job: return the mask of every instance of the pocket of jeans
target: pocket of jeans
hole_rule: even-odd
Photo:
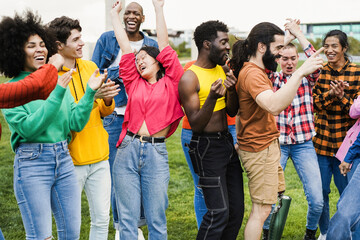
[[[115,113],[113,113],[109,115],[105,117],[104,116],[103,122],[103,126],[106,127],[112,124],[114,121],[116,117]]]
[[[193,168],[195,174],[199,175],[200,171],[199,163],[200,159],[196,147],[195,147],[190,144],[185,143],[185,146],[188,147],[189,150],[188,151],[189,155]]]
[[[38,150],[34,151],[33,149],[18,149],[16,152],[16,159],[19,159],[20,161],[29,160],[33,160],[39,157],[40,153]]]
[[[224,210],[227,208],[223,189],[220,181],[220,177],[201,177],[200,175],[199,180],[199,187],[201,187],[204,195],[204,199],[208,210],[213,211],[217,210],[218,211]]]
[[[121,144],[118,148],[119,149],[123,149],[127,147],[130,143],[131,141],[131,137],[127,136],[125,136],[125,138],[123,140]]]
[[[166,155],[168,154],[167,150],[166,145],[165,143],[156,143],[155,142],[154,147],[159,154],[162,155]]]

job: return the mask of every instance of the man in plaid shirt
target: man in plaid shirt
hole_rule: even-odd
[[[349,46],[346,34],[339,30],[332,30],[324,36],[323,45],[325,48],[324,52],[329,62],[324,66],[318,81],[315,85],[313,92],[314,102],[314,109],[316,114],[315,123],[315,128],[316,134],[313,139],[315,149],[317,153],[321,176],[323,190],[324,204],[323,212],[320,219],[319,224],[322,236],[326,236],[329,224],[329,200],[330,186],[332,175],[334,175],[334,181],[340,195],[347,185],[347,178],[341,175],[338,167],[340,163],[334,156],[341,144],[348,130],[355,122],[349,115],[349,111],[354,99],[359,95],[360,83],[360,69],[356,64],[351,63],[346,53]]]
[[[318,223],[323,207],[323,200],[320,171],[315,150],[313,145],[312,138],[315,134],[313,112],[312,88],[320,75],[320,68],[313,73],[303,78],[297,92],[291,104],[276,117],[277,127],[280,131],[279,144],[280,142],[281,156],[280,163],[284,171],[288,158],[291,157],[295,168],[303,185],[304,191],[307,198],[308,204],[306,231],[304,239],[316,239],[315,235]],[[269,72],[269,78],[272,82],[274,91],[279,90],[290,78],[295,71],[299,58],[296,48],[292,43],[290,43],[282,49],[280,53],[281,56],[278,61],[282,70],[279,72]],[[311,57],[316,51],[301,31],[299,26],[295,20],[291,20],[285,25],[292,36],[296,37],[304,50],[307,57]],[[269,227],[270,216],[264,225],[264,234],[266,237],[266,231]]]

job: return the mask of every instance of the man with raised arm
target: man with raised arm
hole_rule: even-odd
[[[238,78],[237,91],[239,98],[239,110],[238,115],[240,130],[238,134],[238,141],[239,147],[238,152],[249,179],[249,189],[252,202],[252,209],[244,233],[246,240],[254,239],[259,240],[264,222],[270,213],[272,204],[276,204],[278,193],[285,192],[285,184],[283,170],[280,164],[279,132],[277,129],[274,115],[278,115],[282,111],[291,103],[303,78],[317,69],[322,67],[322,59],[317,57],[320,51],[314,54],[296,71],[284,86],[275,93],[272,84],[265,70],[276,71],[277,65],[276,60],[279,56],[279,52],[284,46],[284,32],[277,26],[268,22],[262,22],[253,27],[246,40],[239,40],[233,47],[233,57],[230,62],[231,67]]]

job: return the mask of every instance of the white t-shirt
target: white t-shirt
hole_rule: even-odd
[[[144,40],[143,39],[139,41],[130,41],[130,45],[133,51],[137,53],[141,48]],[[120,48],[118,54],[116,58],[111,64],[109,67],[109,68],[114,67],[120,66],[119,65],[121,59],[122,53],[121,49]],[[115,107],[114,111],[116,111],[117,115],[125,115],[126,105],[123,106],[119,107]]]

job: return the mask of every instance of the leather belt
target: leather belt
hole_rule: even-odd
[[[157,143],[161,143],[165,142],[165,137],[154,137],[146,136],[135,134],[129,131],[127,131],[127,135],[131,137],[136,138],[140,140],[140,142]]]

